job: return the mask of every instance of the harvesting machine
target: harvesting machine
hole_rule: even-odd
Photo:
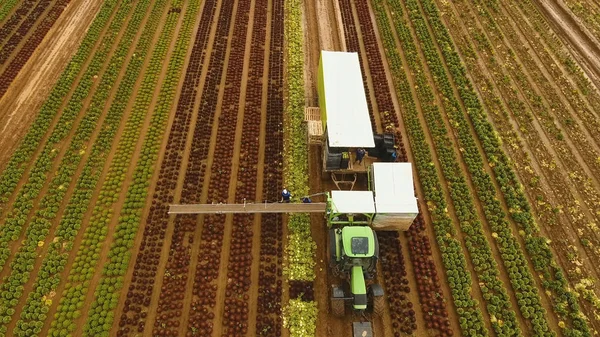
[[[328,236],[328,263],[333,275],[341,283],[331,285],[330,311],[333,315],[344,316],[349,308],[361,314],[367,311],[380,315],[383,309],[383,288],[375,282],[379,255],[377,231],[406,231],[419,212],[414,194],[412,167],[411,163],[397,163],[392,161],[392,154],[395,150],[393,134],[373,134],[357,53],[328,52],[322,51],[318,79],[319,108],[307,108],[308,143],[312,146],[320,146],[323,160],[322,173],[330,176],[338,189],[309,196],[325,195],[325,201],[308,203],[246,202],[235,204],[170,205],[169,214],[277,213],[323,213],[327,224]],[[353,322],[354,337],[368,337],[373,335],[370,322]],[[368,153],[362,163],[356,164],[354,150],[358,148],[364,148]],[[360,175],[366,178],[367,185],[365,190],[353,190]]]

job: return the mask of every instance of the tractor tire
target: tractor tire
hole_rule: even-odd
[[[376,296],[374,297],[373,298],[373,312],[376,316],[381,317],[383,317],[385,308],[385,301],[384,296]]]
[[[345,314],[345,304],[344,299],[336,298],[331,298],[331,313],[336,317],[343,317]]]

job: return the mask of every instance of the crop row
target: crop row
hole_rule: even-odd
[[[284,10],[284,45],[286,68],[286,85],[284,89],[287,99],[282,107],[284,112],[283,119],[284,136],[283,141],[283,165],[284,185],[298,196],[307,195],[309,190],[308,183],[308,156],[306,138],[306,128],[304,124],[304,60],[302,20],[302,1],[298,0],[285,1]],[[310,217],[306,214],[293,214],[288,217],[288,235],[285,250],[285,266],[283,272],[286,278],[290,283],[290,301],[283,307],[283,326],[288,328],[292,337],[303,336],[315,336],[317,309],[312,295],[315,276],[315,257],[316,245],[312,238],[310,226]],[[306,294],[306,298],[295,298],[301,294]]]
[[[583,102],[575,86],[568,81],[550,55],[545,45],[540,45],[539,40],[528,38],[531,48],[546,66],[546,70],[552,74],[554,82],[561,92],[556,94],[566,96],[570,101],[574,114],[565,115],[565,108],[550,102],[558,118],[548,115],[542,110],[535,109],[536,113],[544,126],[557,120],[564,123],[564,128],[572,139],[574,144],[586,148],[594,145],[591,139],[584,143],[576,138],[582,136],[583,127],[587,128],[592,139],[596,140],[596,144],[600,144],[598,121],[596,114],[588,109],[588,105]],[[596,221],[600,220],[599,211],[600,195],[583,168],[578,163],[571,165],[574,159],[572,155],[568,156],[561,155],[561,159],[567,164],[569,176],[578,188],[586,207],[589,208],[589,213],[594,217]],[[598,93],[594,90],[588,93],[588,101],[593,108],[598,108],[599,100]],[[517,46],[517,55],[524,55],[521,57],[528,66],[535,65],[529,57],[524,54],[528,51]],[[563,142],[552,139],[552,144],[557,148],[560,155],[562,151],[571,151]],[[597,242],[600,237],[588,228],[586,232],[590,237],[586,239]],[[596,261],[600,261],[600,249],[596,248],[591,250],[591,257]],[[595,153],[580,152],[588,163],[592,162],[591,158],[597,158]],[[543,83],[549,100],[555,100],[554,96],[548,88],[548,83]],[[536,75],[536,81],[545,80],[545,78],[540,79]],[[530,73],[537,73],[535,70]],[[593,165],[597,164],[594,160]],[[549,129],[544,127],[545,131]]]
[[[0,22],[1,24],[4,20],[11,12],[18,3],[19,5],[19,0],[8,0],[3,2],[0,5]]]
[[[70,0],[57,0],[31,34],[8,65],[0,76],[0,98],[4,95],[11,83],[28,60],[62,13],[66,7],[70,2]],[[0,51],[0,64],[4,64],[8,61],[10,56],[17,46],[20,41],[24,38],[35,22],[33,18],[28,17],[8,41]],[[33,12],[37,12],[38,8],[36,7]],[[46,9],[41,7],[40,12]]]
[[[235,196],[235,201],[252,200],[256,199],[257,179],[257,167],[259,160],[260,133],[261,123],[262,79],[265,48],[268,5],[268,1],[264,0],[255,1],[253,17],[252,40],[250,54],[246,96],[243,118],[240,150],[238,163],[237,182]],[[227,274],[228,282],[225,289],[224,310],[222,320],[223,327],[222,335],[242,335],[247,334],[249,327],[249,293],[251,282],[251,267],[254,260],[262,261],[268,264],[267,268],[273,270],[276,266],[277,260],[267,256],[253,257],[252,252],[253,229],[255,220],[254,216],[236,214],[233,218],[233,226],[229,248],[229,257],[227,265]],[[238,49],[242,51],[239,55],[243,59],[243,45],[238,46],[232,45],[232,53]],[[273,298],[271,304],[276,306],[280,298]],[[242,79],[238,77],[232,80],[233,84]],[[278,285],[280,294],[282,285],[280,280]],[[283,257],[282,251],[278,257],[281,261]],[[237,11],[246,10],[240,6]],[[237,110],[237,104],[230,105]],[[232,93],[234,99],[238,96]],[[230,112],[235,116],[235,110]]]
[[[569,333],[578,330],[585,334],[590,334],[581,314],[573,293],[567,290],[567,282],[560,268],[553,262],[553,258],[549,248],[545,248],[542,254],[535,255],[530,253],[535,259],[536,268],[543,273],[544,282],[541,282],[547,290],[557,295],[552,298],[555,303],[553,308],[556,313],[568,323],[561,322],[561,326]],[[523,217],[516,218],[517,222],[521,225],[528,235],[525,239],[529,241],[526,248],[531,249],[537,252],[538,246],[533,241],[537,239],[536,234],[538,230],[530,215],[524,218],[529,221],[523,221]],[[559,173],[555,184],[559,184],[563,179]],[[522,191],[516,191],[517,195],[524,200],[524,196]],[[534,152],[537,155],[543,154],[543,147]],[[577,208],[569,209],[570,213],[578,209]],[[531,238],[528,234],[533,231]],[[521,118],[516,119],[523,123]],[[527,137],[532,140],[531,135]],[[512,181],[516,182],[516,177]],[[569,320],[573,321],[569,325]],[[509,197],[508,201],[512,201]],[[585,226],[580,227],[585,229]]]
[[[35,4],[40,0],[25,0],[20,3],[19,7],[15,10],[9,18],[0,28],[0,46],[2,46],[15,30],[25,17],[27,17],[32,10],[36,7]],[[41,15],[41,12],[37,13]]]
[[[339,0],[341,15],[346,43],[348,53],[349,52],[360,52],[359,38],[356,29],[356,25],[352,11],[350,0]],[[361,62],[361,72],[363,80],[363,85],[366,97],[372,129],[376,130],[375,112],[373,109],[373,105],[371,100],[370,91],[367,80],[365,68]]]
[[[216,7],[214,2],[205,2],[200,24],[193,46],[190,61],[187,68],[173,123],[169,135],[150,210],[145,226],[141,244],[139,248],[130,283],[126,284],[128,288],[124,306],[120,314],[117,335],[122,336],[133,334],[137,331],[144,331],[148,312],[157,276],[159,260],[168,225],[168,204],[173,202],[175,188],[183,158],[181,154],[184,149],[191,122],[197,86],[200,77],[202,61],[204,54],[199,51],[206,49],[210,27]],[[194,132],[194,138],[203,137],[210,138],[210,133],[212,122],[212,114],[201,114]],[[153,331],[167,329],[166,322],[164,329],[159,322],[164,308],[157,308],[157,320],[154,324]],[[170,276],[170,271],[166,270],[165,277]],[[172,318],[174,313],[170,313],[168,319]],[[168,326],[169,332],[174,327]],[[197,156],[202,155],[198,151]]]
[[[181,203],[199,203],[203,188],[208,182],[208,192],[207,203],[216,202],[227,202],[230,187],[237,121],[246,36],[251,1],[240,1],[236,10],[233,1],[224,1],[221,6],[225,11],[217,27],[215,44],[211,58],[195,131],[191,146],[194,150],[189,155],[189,160],[185,175]],[[223,249],[225,242],[231,240],[231,248],[235,248],[235,238],[225,237],[226,223],[226,215],[209,215],[204,218],[199,242],[193,242],[194,231],[198,230],[197,225],[197,216],[176,217],[166,270],[170,273],[163,280],[158,307],[158,316],[154,324],[154,334],[177,336],[179,322],[183,309],[183,297],[190,269],[193,274],[191,308],[186,330],[187,335],[195,335],[199,332],[210,332],[212,329],[202,329],[201,324],[213,325],[213,321],[219,313],[218,309],[217,294],[220,287],[219,277]],[[224,80],[225,88],[222,98],[222,107],[219,117],[212,163],[207,173],[205,162],[208,158],[212,131],[211,122],[202,121],[216,112],[218,104],[219,88],[217,83],[221,83],[224,70],[228,40],[232,42]],[[226,324],[242,320],[240,312],[238,317],[229,317],[227,310],[222,329],[227,330]],[[198,247],[196,270],[192,270],[192,244]],[[237,324],[233,334],[245,334],[247,330],[247,324]],[[233,35],[229,38],[230,25],[233,25]],[[228,285],[236,279],[228,276]]]
[[[533,29],[542,37],[543,44],[539,46],[541,40],[533,39],[526,33],[529,42],[539,44],[536,50],[541,58],[547,57],[551,50],[554,57],[564,64],[563,74],[568,75],[573,84],[578,90],[573,87],[569,87],[562,84],[568,76],[554,75],[559,83],[559,87],[563,93],[567,92],[572,95],[581,94],[594,111],[600,110],[600,94],[592,87],[590,82],[581,69],[566,50],[556,35],[552,34],[548,24],[530,0],[523,3],[517,3],[522,12],[520,14],[526,17]],[[593,283],[589,277],[590,271],[577,265],[579,261],[578,252],[571,247],[567,251],[571,251],[568,262],[574,265],[568,273],[569,278],[575,280],[575,291],[588,301],[596,310],[600,309],[600,299],[590,288]],[[582,111],[576,109],[575,111],[586,125],[597,125],[598,120],[588,113],[582,116]],[[582,248],[587,250],[594,249],[598,252],[586,234],[581,241]],[[553,73],[557,71],[557,67],[551,66],[546,68]],[[600,321],[600,314],[596,311],[594,315],[596,321]],[[508,9],[516,11],[515,6],[510,5]],[[577,231],[580,236],[583,231],[580,227]],[[557,230],[564,231],[564,227],[558,226]],[[557,237],[568,237],[568,235],[561,234]],[[592,135],[596,136],[593,130]]]
[[[90,156],[78,180],[74,194],[71,198],[69,203],[55,233],[55,239],[50,245],[40,268],[39,274],[35,282],[33,291],[29,293],[27,301],[17,326],[24,331],[30,328],[38,327],[44,322],[39,315],[46,312],[51,302],[45,303],[50,292],[54,292],[61,280],[61,274],[64,269],[76,235],[81,227],[84,213],[87,209],[94,189],[100,176],[99,169],[103,166],[109,138],[114,138],[118,123],[114,123],[111,127],[110,133],[106,133],[106,140],[93,148]],[[116,155],[101,192],[102,198],[99,202],[110,205],[114,202],[113,193],[121,187],[124,176],[120,175],[129,162],[140,132],[145,114],[144,110],[137,105],[124,130],[123,137],[119,144]],[[136,78],[135,67],[139,67],[144,59],[139,58],[130,65],[131,69],[126,75],[126,79],[121,86],[116,99],[110,109],[122,114]],[[99,254],[99,249],[90,250],[89,246],[84,245],[79,249]],[[149,99],[148,95],[144,96],[138,96],[138,103],[143,99]],[[81,313],[77,313],[68,318],[77,319]],[[67,321],[61,325],[66,326],[71,324]],[[76,303],[75,307],[79,308],[82,303]],[[90,224],[92,228],[98,225]],[[112,192],[106,191],[112,188]],[[144,53],[140,53],[140,58]]]
[[[47,100],[42,106],[39,113],[24,139],[10,159],[7,166],[0,177],[0,205],[5,204],[21,179],[26,169],[26,163],[32,160],[32,156],[40,143],[61,106],[62,102],[67,96],[75,79],[91,53],[102,31],[110,18],[116,3],[108,2],[102,7],[77,52],[65,69]],[[34,167],[35,182],[28,187],[39,191],[44,181],[45,175],[43,174],[49,167],[51,161],[57,154],[55,147],[68,133],[77,115],[78,110],[82,105],[82,99],[89,94],[93,81],[93,76],[97,75],[108,56],[113,43],[130,9],[132,8],[130,4],[122,4],[117,15],[118,20],[113,20],[107,32],[97,53],[95,53],[91,62],[75,91],[74,96],[64,110],[54,130],[50,136],[48,145],[42,153],[43,160],[37,163]],[[30,209],[32,206],[24,205]],[[4,206],[0,211],[6,210]]]
[[[533,276],[527,265],[527,261],[517,240],[513,235],[508,221],[499,201],[491,178],[484,169],[483,159],[471,134],[460,105],[454,94],[443,65],[427,29],[426,23],[420,14],[418,3],[408,0],[407,5],[409,14],[417,35],[422,44],[424,57],[433,75],[434,81],[444,97],[443,106],[454,132],[457,136],[459,146],[479,198],[482,204],[485,217],[493,232],[492,237],[497,241],[502,260],[517,298],[519,307],[524,318],[531,321],[535,335],[550,334],[545,315]],[[453,198],[458,208],[474,209],[474,205],[468,190],[465,176],[462,174],[455,154],[450,149],[454,146],[447,136],[448,132],[442,121],[442,117],[439,113],[425,114],[431,132],[435,141],[441,161],[445,163],[442,168],[447,180],[451,183],[456,194],[464,193],[460,202],[458,198]],[[470,229],[476,233],[466,231],[467,241],[480,243],[482,251],[473,251],[474,265],[478,265],[477,260],[484,263],[492,263],[491,271],[498,273],[481,225],[477,220],[477,213],[460,212],[461,221],[470,221],[474,228]],[[516,322],[515,315],[509,303],[507,294],[503,289],[500,294],[504,312],[502,319],[510,319],[511,324],[501,331],[508,335],[520,335],[520,330]],[[463,102],[469,110],[474,108],[476,97],[465,95],[465,87],[461,85]],[[433,100],[433,94],[429,92],[430,99]],[[456,64],[450,63],[450,68]],[[485,146],[493,147],[489,143]],[[468,213],[471,218],[464,215]]]
[[[419,289],[419,295],[423,304],[421,308],[428,328],[444,332],[450,332],[448,316],[443,310],[446,306],[439,282],[433,282],[433,278],[436,274],[435,267],[431,255],[431,250],[427,248],[430,242],[424,231],[426,227],[420,214],[407,234],[411,256],[418,284],[422,285]],[[385,78],[385,72],[382,59],[370,15],[368,3],[356,2],[358,16],[366,51],[372,78]],[[391,100],[391,94],[387,81],[379,80],[376,89],[376,97],[386,132],[395,132],[397,145],[400,150],[399,160],[404,162],[408,160],[400,132],[398,118]],[[402,307],[390,305],[390,313],[395,324],[401,327],[395,331],[402,330],[407,331],[415,327],[413,322],[408,325],[399,321],[407,319],[410,321],[414,320],[414,313],[410,311],[404,311]],[[410,290],[394,284],[395,281],[386,279],[387,288],[395,290]],[[403,256],[399,255],[394,259],[388,259],[392,265],[400,265]],[[388,233],[378,233],[382,238],[392,235]],[[405,295],[399,294],[389,294],[390,297],[400,297]],[[387,246],[381,246],[382,251],[385,255]],[[382,266],[384,270],[388,268],[382,260]],[[396,249],[392,243],[389,249]],[[390,238],[390,243],[395,241]],[[393,311],[398,308],[398,312]]]
[[[483,324],[483,317],[477,302],[471,297],[472,280],[467,268],[467,262],[457,234],[447,211],[447,205],[438,174],[434,165],[432,155],[419,120],[418,113],[410,85],[403,66],[403,62],[396,46],[395,38],[383,2],[379,0],[373,0],[375,14],[394,82],[397,94],[403,107],[404,119],[415,160],[418,176],[421,183],[436,235],[437,241],[441,251],[447,279],[451,280],[449,284],[464,334],[469,336],[476,335],[487,335],[487,331]],[[394,26],[398,35],[404,36],[402,47],[404,51],[413,51],[404,55],[408,57],[416,57],[414,45],[411,41],[409,28],[400,20],[394,20]]]
[[[530,47],[525,46],[512,26],[502,22],[510,20],[502,13],[495,10],[493,16],[489,8],[495,5],[492,3],[475,1],[483,9],[478,13],[481,17],[481,23],[488,31],[488,35],[494,43],[502,40],[501,44],[496,45],[497,50],[510,53],[510,62],[515,65],[508,69],[514,80],[523,94],[530,108],[531,118],[535,118],[546,135],[547,141],[554,149],[581,194],[586,205],[591,210],[590,214],[596,221],[600,221],[600,195],[598,189],[594,187],[594,182],[600,174],[600,162],[596,159],[600,156],[592,139],[599,143],[600,137],[598,130],[592,127],[598,124],[588,121],[597,119],[592,115],[583,126],[579,126],[578,118],[571,113],[560,92],[556,92],[548,80],[539,68],[540,64],[529,55]],[[586,107],[576,107],[580,112],[578,117],[585,121]],[[593,175],[591,182],[588,178],[586,166]],[[590,129],[588,138],[585,131],[586,127]],[[568,83],[561,83],[565,88],[569,87]],[[496,22],[495,16],[503,19]],[[600,253],[596,251],[596,260]]]
[[[199,3],[191,2],[188,6],[169,63],[163,85],[157,99],[156,106],[150,123],[151,127],[140,151],[141,155],[133,175],[133,184],[129,187],[125,201],[125,205],[119,218],[114,240],[109,253],[109,262],[105,265],[100,283],[95,293],[95,300],[88,318],[86,330],[99,326],[103,327],[102,333],[108,332],[105,327],[107,323],[111,325],[113,317],[112,312],[107,313],[106,304],[118,301],[124,276],[129,267],[130,256],[128,252],[133,246],[133,242],[138,230],[138,225],[141,221],[144,202],[147,198],[149,181],[152,177],[160,146],[175,95],[181,72],[187,53],[188,46],[199,8]],[[169,19],[162,34],[167,34],[159,40],[157,50],[161,50],[161,54],[168,49],[170,32],[174,27],[169,24],[179,16],[180,11],[173,11],[174,8],[180,9],[181,3],[173,2],[168,15]],[[151,62],[150,69],[157,68],[161,60],[160,56]],[[157,75],[151,73],[150,78]],[[113,309],[109,304],[109,309]]]
[[[34,202],[44,187],[47,175],[53,165],[53,161],[58,155],[58,143],[68,135],[75,119],[83,108],[82,95],[88,94],[94,81],[93,75],[99,72],[110,49],[98,51],[80,82],[43,149],[34,163],[26,183],[21,188],[5,220],[5,224],[0,230],[0,268],[3,268],[9,256],[9,243],[18,239],[23,227],[27,222],[28,217],[34,205]],[[71,161],[61,160],[62,171],[53,178],[53,185],[48,188],[54,193],[46,195],[40,203],[41,207],[47,210],[38,211],[38,215],[47,218],[55,218],[58,210],[54,205],[61,202],[66,192],[75,170],[85,154],[86,144],[91,137],[103,109],[103,103],[110,91],[106,89],[114,82],[116,74],[102,76],[104,91],[96,91],[93,100],[97,105],[91,105],[86,109],[69,146],[68,151]],[[112,61],[112,69],[119,69],[123,62],[115,57]],[[121,54],[127,53],[129,43],[121,42]],[[116,30],[120,25],[111,28],[111,33],[118,34]],[[129,33],[135,32],[136,26],[132,24]],[[107,48],[111,48],[109,43]]]
[[[507,149],[511,154],[511,159],[517,162],[516,168],[524,183],[524,189],[532,200],[537,200],[532,205],[538,215],[540,221],[553,237],[565,238],[560,240],[553,240],[551,244],[559,251],[566,252],[557,254],[565,266],[571,267],[567,275],[575,284],[575,291],[594,304],[595,294],[588,288],[592,285],[589,278],[593,272],[586,267],[579,255],[577,237],[582,241],[580,247],[589,253],[597,241],[593,233],[585,233],[590,229],[577,201],[571,192],[562,171],[553,168],[553,158],[536,132],[517,133],[510,124],[508,111],[512,111],[520,123],[528,123],[520,118],[523,104],[516,95],[511,82],[505,81],[506,77],[501,72],[491,72],[493,80],[486,77],[484,72],[472,57],[465,57],[466,64],[477,86],[486,90],[479,90],[488,110],[494,112],[489,114],[504,143],[508,144]],[[567,315],[570,306],[577,305],[573,300],[573,294],[569,292],[562,295],[556,307],[562,311],[562,315]],[[487,43],[475,44],[483,60],[490,66],[496,67],[496,63],[487,52]],[[465,43],[466,37],[457,43],[458,48],[467,56],[473,50],[471,46]],[[497,95],[497,90],[512,103],[504,107],[503,102]],[[461,30],[456,25],[456,20],[448,20],[456,35]],[[552,194],[556,196],[557,202],[562,203],[556,206],[551,204]],[[524,140],[528,147],[536,150],[531,151],[532,159],[523,145]],[[558,284],[565,282],[564,276],[560,275]],[[543,176],[539,176],[533,169],[540,170]],[[544,185],[543,179],[553,183]],[[480,37],[479,32],[475,29],[473,33]],[[539,166],[533,160],[542,164]],[[480,38],[481,42],[488,41]],[[559,325],[566,324],[559,321]]]
[[[515,210],[522,210],[511,215],[515,221],[525,233],[526,248],[531,256],[537,271],[542,273],[543,279],[542,285],[550,292],[556,295],[552,297],[554,303],[553,310],[568,323],[561,322],[561,328],[565,329],[565,333],[581,333],[585,335],[589,334],[588,328],[581,314],[574,296],[572,292],[568,290],[567,282],[561,270],[555,262],[546,240],[537,235],[538,229],[529,211],[522,189],[514,189],[518,184],[515,174],[510,168],[508,159],[502,151],[495,154],[488,153],[488,158],[493,155],[497,158],[494,164],[495,173],[499,177],[498,181],[505,193],[511,193],[506,198],[509,208]],[[491,127],[481,114],[469,114],[475,125],[480,125],[475,128],[481,139],[490,133]],[[454,57],[456,61],[459,57],[455,54],[453,45],[448,42],[451,47],[448,52],[452,51],[454,55],[447,55],[447,59]],[[461,72],[464,80],[464,67],[459,63],[455,64],[461,65],[456,70]],[[438,18],[437,11],[430,10],[430,17]],[[446,30],[440,30],[440,34],[445,34],[449,42],[449,36]],[[487,146],[483,148],[488,152],[494,149],[494,147]],[[560,174],[556,183],[560,182],[562,178]],[[537,156],[542,151],[534,151]],[[498,140],[493,140],[492,145],[496,144]],[[454,76],[460,79],[460,73]],[[473,112],[481,111],[481,107]]]
[[[132,93],[150,44],[149,41],[154,33],[155,25],[148,25],[144,31],[135,51],[138,55],[130,61],[124,76],[118,87],[114,100],[109,109],[98,137],[91,149],[91,153],[77,184],[82,189],[77,189],[69,203],[61,225],[66,226],[81,226],[83,216],[86,211],[105,163],[105,159],[112,146],[117,131],[120,127],[128,100]],[[96,222],[100,212],[106,215],[108,211],[102,211],[96,206],[90,225],[84,234],[84,247],[75,258],[75,268],[71,269],[69,276],[70,284],[67,286],[57,310],[53,332],[74,325],[69,322],[74,307],[81,306],[83,302],[79,295],[85,295],[87,288],[87,284],[82,287],[83,279],[90,280],[95,271],[97,259],[106,235],[97,230]],[[113,57],[109,66],[109,73],[118,74],[119,70],[123,65],[122,60],[130,46],[131,37],[121,43],[122,47]],[[102,108],[108,99],[108,94],[94,95],[92,106]],[[112,79],[108,78],[105,84],[102,80],[98,88],[100,92],[108,93],[116,79],[116,75]],[[132,22],[138,21],[138,26],[143,20],[147,6],[141,6],[139,15],[134,15]],[[108,199],[113,200],[113,196],[103,191],[100,198],[99,203],[109,203]],[[132,122],[135,128],[141,127],[138,114]],[[126,137],[137,137],[134,130],[126,130]],[[114,176],[118,173],[112,172],[108,177],[111,184],[116,182]],[[66,155],[63,160],[76,161]],[[78,294],[73,296],[73,288],[77,288]],[[68,182],[61,182],[61,186],[68,186]],[[76,229],[70,233],[72,237],[77,233]],[[81,151],[77,152],[78,147],[74,150],[81,156]],[[131,25],[136,28],[136,23]]]
[[[103,109],[104,103],[108,99],[109,87],[115,82],[117,70],[123,65],[120,59],[126,53],[129,46],[129,43],[122,43],[122,49],[110,62],[108,75],[112,69],[113,76],[104,76],[98,90],[92,100],[92,108],[86,111],[86,115],[79,126],[68,149],[49,186],[48,193],[40,200],[40,207],[30,221],[30,225],[27,229],[25,241],[11,263],[11,274],[2,286],[2,292],[7,294],[1,299],[6,301],[5,306],[9,301],[20,298],[22,294],[22,289],[15,291],[15,287],[22,285],[27,281],[37,255],[35,251],[40,249],[37,242],[43,242],[52,226],[51,221],[57,217],[57,213],[76,170],[85,153],[85,145],[89,140],[96,126]],[[122,111],[110,111],[105,121],[105,125],[96,141],[100,153],[96,153],[99,157],[109,150],[115,133],[120,123]],[[10,212],[6,224],[16,223],[20,226],[10,228],[4,227],[1,233],[4,245],[1,249],[3,265],[10,252],[8,241],[19,235],[22,226],[28,218],[26,213],[14,213]],[[28,194],[20,194],[17,202],[32,204]],[[97,160],[93,156],[92,161]]]
[[[283,120],[283,61],[284,33],[284,0],[271,1],[271,22],[268,67],[265,137],[265,142],[262,195],[264,200],[277,200],[282,183],[283,143],[283,131],[281,127]],[[281,214],[262,214],[260,230],[260,259],[259,264],[257,309],[255,330],[257,336],[278,337],[282,335],[281,301],[284,284],[282,268],[284,263],[283,230],[283,220]],[[253,89],[259,92],[260,84],[256,83]],[[262,18],[257,20],[255,15],[255,22],[261,22]],[[254,78],[251,67],[250,76]]]
[[[554,260],[546,238],[541,236],[530,212],[530,207],[522,190],[517,188],[517,178],[495,135],[492,127],[486,119],[479,101],[466,75],[465,70],[456,53],[447,30],[440,21],[437,9],[431,0],[425,0],[422,7],[428,12],[431,25],[444,56],[458,86],[459,94],[469,112],[469,116],[479,139],[484,140],[482,147],[492,164],[497,180],[514,222],[518,225],[525,244],[525,248],[537,272],[543,272],[545,282],[541,283],[550,291],[554,292],[558,301],[573,302],[573,295],[568,293],[562,272]],[[507,232],[508,222],[503,218],[507,215],[501,208],[497,199],[489,197],[494,189],[490,176],[480,169],[483,165],[483,161],[474,144],[468,144],[474,140],[466,138],[468,127],[467,118],[463,113],[451,117],[455,122],[450,124],[456,127],[466,154],[472,153],[467,163],[476,183],[480,199],[484,202],[484,209],[492,227],[498,234],[499,247],[505,261],[505,265],[511,269],[509,274],[514,287],[518,289],[528,289],[531,295],[532,290],[536,289],[532,275],[528,275],[522,270],[520,274],[513,275],[515,265],[507,263],[506,259],[517,258],[522,253],[517,243],[513,243],[513,250],[509,249],[511,237],[501,241],[502,234]],[[530,297],[531,302],[523,300],[528,297],[521,297],[517,295],[522,314],[526,319],[531,314],[534,331],[538,334],[552,334],[539,320],[545,312],[540,303]],[[565,334],[577,333],[585,335],[590,333],[580,315],[579,310],[575,307],[570,315],[573,320],[573,328],[565,327]],[[442,72],[443,68],[437,68],[438,79],[447,80],[446,74]],[[522,283],[531,277],[530,284]],[[552,285],[548,280],[555,280]]]

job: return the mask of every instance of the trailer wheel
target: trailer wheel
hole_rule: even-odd
[[[343,317],[345,313],[345,304],[344,299],[336,298],[331,298],[331,313],[336,317]]]
[[[380,317],[383,317],[384,312],[385,304],[384,296],[374,296],[373,299],[373,310],[374,314]]]

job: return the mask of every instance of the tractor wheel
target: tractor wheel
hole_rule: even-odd
[[[384,317],[383,316],[385,308],[385,303],[384,296],[377,296],[373,297],[373,310],[374,314],[380,317]]]
[[[343,317],[345,313],[345,306],[344,299],[336,298],[331,298],[331,313],[336,317]]]

